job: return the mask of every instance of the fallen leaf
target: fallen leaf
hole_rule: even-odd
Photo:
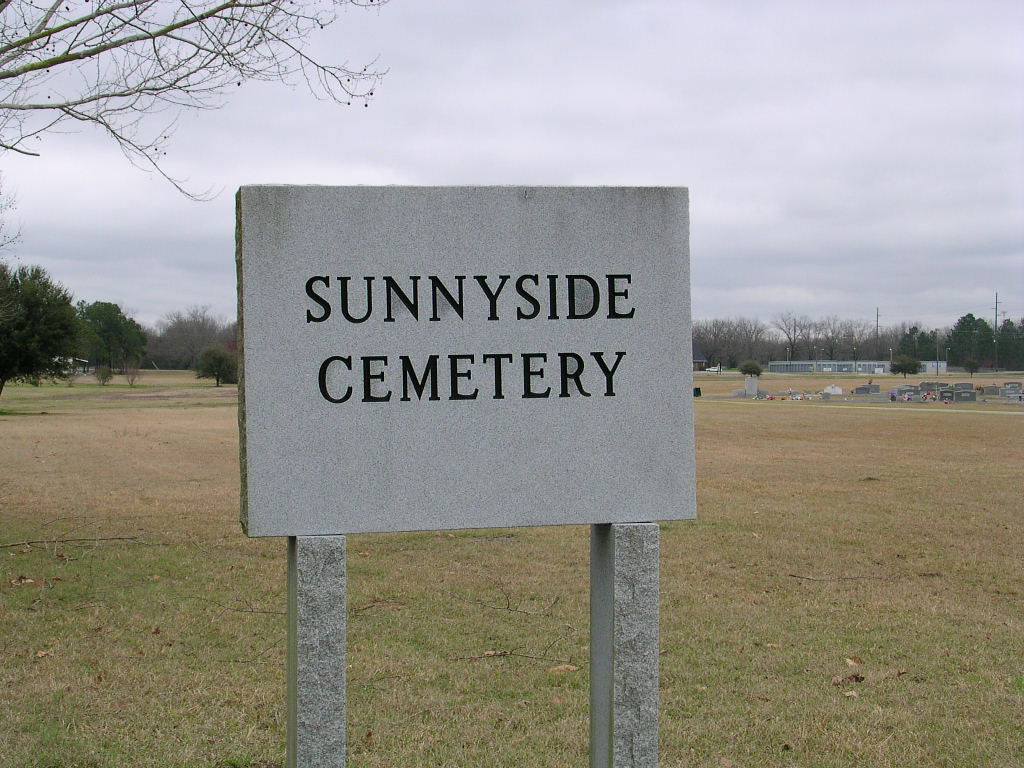
[[[553,667],[547,669],[548,672],[559,674],[577,671],[579,669],[577,666],[570,664],[562,664],[557,666]]]
[[[856,698],[860,695],[856,692],[858,691],[851,690],[849,691],[844,692],[844,697],[851,698]]]
[[[14,579],[9,582],[14,586],[19,586],[28,584],[32,584],[36,583],[34,579],[29,578],[22,575]]]
[[[858,656],[854,655],[846,658],[846,662],[850,667],[865,664],[862,658]]]
[[[40,650],[35,653],[35,657],[37,658],[41,658],[50,656],[52,654],[48,651],[42,650]]]
[[[161,631],[159,627],[155,627],[152,631],[152,634],[156,635],[160,635]]]

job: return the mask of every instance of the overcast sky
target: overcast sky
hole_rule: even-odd
[[[524,0],[509,2],[393,0],[380,10],[349,10],[314,42],[319,57],[361,65],[375,59],[388,73],[369,108],[319,103],[298,88],[260,84],[239,88],[222,110],[183,116],[166,167],[196,190],[219,190],[213,202],[190,202],[160,178],[132,168],[109,139],[93,130],[52,136],[42,143],[42,157],[3,156],[4,186],[18,198],[14,217],[24,232],[15,263],[42,264],[80,299],[118,302],[146,324],[191,305],[206,305],[224,318],[235,314],[233,192],[248,183],[393,184],[680,185],[690,188],[693,312],[695,318],[802,313],[874,320],[877,307],[884,325],[913,320],[945,327],[968,311],[992,320],[995,292],[1011,318],[1024,317],[1024,2],[1012,1],[746,2],[720,0],[631,2]]]

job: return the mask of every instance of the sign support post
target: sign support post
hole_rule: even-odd
[[[628,524],[599,524],[591,526],[590,768],[656,768],[658,762],[659,664],[659,527],[654,522]]]
[[[346,760],[346,537],[342,535],[292,536],[288,538],[288,565],[287,750],[286,767],[345,768]]]

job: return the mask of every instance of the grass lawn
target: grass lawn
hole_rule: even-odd
[[[702,398],[696,402],[699,520],[662,525],[661,753],[663,766],[899,766],[1024,766],[1024,409],[986,405],[859,404]],[[0,403],[0,614],[0,768],[54,768],[128,766],[265,768],[284,765],[285,545],[282,539],[248,540],[238,528],[236,391],[180,373],[146,372],[138,384],[6,387]],[[349,536],[349,753],[352,766],[581,766],[587,764],[588,529],[570,527]],[[763,389],[820,389],[837,379],[762,377]],[[704,394],[725,394],[742,386],[741,376],[698,375]]]

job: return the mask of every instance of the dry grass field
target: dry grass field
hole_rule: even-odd
[[[700,518],[662,525],[662,766],[948,767],[1024,765],[1024,409],[1010,407],[743,401],[703,397],[696,403]],[[146,374],[139,386],[7,387],[0,401],[0,755],[2,768],[55,768],[127,766],[267,768],[284,764],[285,541],[244,538],[237,522],[237,444],[235,392],[180,374]],[[349,539],[349,753],[352,766],[577,766],[586,765],[588,530],[575,527],[354,536]],[[739,377],[704,375],[696,382],[711,395],[741,387]],[[819,389],[832,381],[764,378],[764,389]]]

